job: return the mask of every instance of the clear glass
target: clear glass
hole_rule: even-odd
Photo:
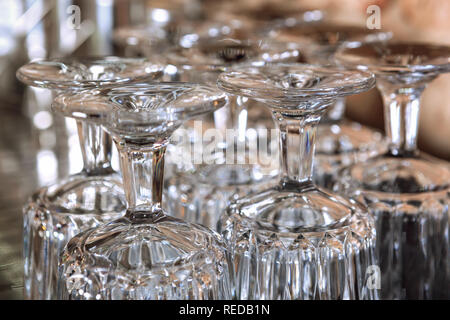
[[[82,171],[52,185],[44,187],[36,191],[24,207],[24,295],[26,299],[54,299],[56,294],[58,261],[60,254],[69,239],[79,232],[116,218],[125,212],[125,200],[120,176],[111,168],[111,158],[112,142],[110,136],[97,125],[83,118],[77,118],[78,132],[84,166]],[[35,61],[21,67],[16,76],[27,85],[51,89],[55,92],[76,91],[113,86],[122,83],[151,79],[162,75],[162,67],[150,63],[143,59],[124,59],[116,57],[81,58],[69,58]]]
[[[192,224],[170,216],[162,209],[162,197],[164,169],[164,154],[171,135],[186,120],[215,110],[227,104],[226,95],[218,90],[195,84],[176,82],[161,83],[157,84],[137,84],[91,93],[61,95],[55,99],[54,107],[64,113],[98,120],[112,136],[119,151],[127,206],[126,213],[124,217],[81,233],[70,240],[62,256],[60,271],[60,284],[58,295],[59,299],[148,299],[155,300],[178,299],[229,299],[230,288],[226,250],[220,235],[200,225]]]
[[[229,37],[233,38],[247,33],[240,23],[235,21],[221,22],[176,20],[178,21],[169,21],[165,24],[151,24],[134,26],[130,26],[119,28],[114,31],[113,39],[119,46],[125,50],[126,56],[150,56],[154,58],[177,46],[188,47],[192,45],[192,43],[205,38],[213,39],[218,38]]]
[[[214,113],[213,118],[203,120],[204,131],[200,133],[200,144],[208,145],[210,141],[202,140],[203,132],[213,127],[224,140],[217,141],[214,153],[207,159],[203,158],[197,165],[188,169],[184,168],[175,168],[174,173],[166,182],[166,191],[168,211],[178,217],[216,229],[219,216],[224,210],[228,202],[229,197],[236,193],[248,191],[275,178],[278,173],[278,167],[276,162],[260,161],[271,156],[269,147],[266,155],[262,149],[253,150],[250,146],[250,138],[247,134],[248,130],[248,98],[236,95],[229,95],[229,106]],[[296,61],[301,54],[294,43],[283,43],[272,40],[248,40],[200,38],[185,47],[179,47],[169,51],[166,55],[169,64],[184,70],[190,70],[194,80],[206,83],[215,83],[219,74],[223,71],[233,66],[251,61],[267,61],[271,62],[288,61]],[[175,155],[186,151],[179,148],[171,150],[170,156],[178,159],[183,157]],[[256,159],[250,157],[252,152],[259,155]],[[233,139],[226,139],[231,134],[235,134]]]
[[[384,154],[365,162],[350,166],[341,173],[344,178],[335,188],[341,192],[357,196],[360,201],[366,203],[376,219],[377,235],[377,250],[382,274],[381,293],[383,299],[448,299],[450,287],[449,268],[449,237],[450,171],[447,163],[432,158],[419,152],[416,147],[420,105],[420,97],[427,84],[443,72],[450,72],[450,47],[392,42],[368,44],[342,50],[337,53],[336,59],[344,65],[373,71],[377,78],[377,85],[384,99],[385,124],[389,142],[389,150]]]
[[[324,113],[337,98],[365,91],[374,86],[376,80],[372,74],[355,71],[344,71],[334,68],[295,64],[267,65],[259,67],[241,68],[219,75],[218,86],[227,92],[259,100],[267,104],[272,112],[273,118],[280,132],[279,146],[281,172],[279,182],[269,187],[233,200],[220,220],[220,230],[229,245],[230,260],[234,262],[232,276],[234,283],[234,296],[239,299],[377,299],[377,291],[367,281],[367,269],[375,263],[374,258],[375,231],[372,219],[365,208],[353,200],[344,198],[315,186],[313,180],[314,149],[317,125]]]
[[[339,98],[322,119],[318,128],[319,136],[316,146],[315,168],[314,179],[317,184],[326,188],[332,188],[333,184],[339,179],[338,173],[341,168],[357,162],[365,161],[371,157],[384,153],[387,149],[387,142],[381,133],[357,123],[344,118],[345,108],[345,98]],[[269,33],[272,37],[285,41],[296,41],[303,54],[303,62],[323,65],[334,64],[333,55],[339,47],[344,46],[383,40],[388,40],[392,37],[392,33],[379,30],[373,30],[356,26],[332,23],[324,19],[323,21],[274,27]]]

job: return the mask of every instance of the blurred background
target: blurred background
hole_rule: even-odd
[[[49,110],[53,95],[46,90],[27,88],[16,80],[15,73],[18,68],[32,59],[53,57],[122,54],[122,50],[112,42],[113,30],[120,27],[147,24],[164,24],[175,20],[201,21],[205,19],[219,21],[232,19],[244,24],[260,19],[278,19],[297,11],[320,9],[328,19],[343,23],[365,26],[368,15],[366,11],[369,5],[378,5],[381,9],[381,27],[394,33],[394,39],[450,44],[450,1],[445,0],[230,0],[225,1],[203,0],[0,0],[0,249],[0,299],[22,299],[22,232],[21,206],[29,195],[39,187],[81,170],[81,158],[74,123],[56,117]],[[424,92],[420,120],[419,147],[424,151],[442,159],[450,160],[450,75],[444,75],[435,80]],[[375,88],[371,92],[348,98],[347,117],[383,131],[383,116],[381,99]]]

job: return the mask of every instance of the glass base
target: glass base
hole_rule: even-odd
[[[215,233],[204,227],[170,217],[162,213],[141,219],[126,216],[112,222],[79,234],[70,241],[63,255],[60,273],[60,286],[58,296],[61,299],[145,300],[178,300],[193,299],[197,300],[230,299],[230,287],[226,254],[221,238]]]
[[[450,299],[450,262],[449,238],[450,172],[447,164],[425,155],[409,158],[394,157],[386,155],[374,158],[364,163],[354,165],[342,171],[343,181],[335,186],[336,190],[349,195],[357,196],[360,201],[366,204],[376,220],[377,240],[377,253],[382,275],[381,298],[386,299]]]
[[[180,173],[165,182],[165,199],[164,204],[171,215],[184,220],[206,226],[213,230],[217,230],[217,224],[220,216],[225,210],[229,202],[230,198],[236,198],[244,196],[253,191],[260,190],[266,185],[272,182],[276,176],[277,170],[267,171],[262,171],[259,167],[248,165],[211,165],[201,167],[195,173]]]
[[[25,299],[55,299],[56,295],[58,260],[61,252],[69,239],[82,231],[117,218],[123,215],[125,211],[125,201],[119,176],[115,175],[96,177],[80,174],[71,177],[56,185],[39,189],[31,198],[24,208],[24,295]]]
[[[332,188],[333,184],[339,180],[339,170],[354,163],[366,161],[368,159],[387,152],[387,143],[381,133],[355,122],[347,120],[342,120],[338,122],[320,123],[318,127],[318,137],[316,145],[314,171],[314,181],[317,185],[328,189]]]
[[[376,299],[378,295],[376,288],[368,277],[368,270],[375,265],[374,255],[375,235],[372,219],[356,204],[334,195],[328,194],[313,187],[302,191],[300,189],[287,191],[277,186],[270,189],[235,201],[220,219],[220,230],[228,244],[230,252],[230,259],[235,262],[232,276],[235,289],[235,299],[286,299],[290,300],[327,299]]]

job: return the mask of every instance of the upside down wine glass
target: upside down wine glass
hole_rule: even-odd
[[[167,198],[171,213],[181,218],[216,229],[218,219],[221,212],[225,209],[229,196],[237,192],[247,192],[259,184],[264,183],[278,175],[278,164],[270,158],[269,140],[263,140],[256,136],[252,142],[248,131],[248,112],[247,108],[248,98],[237,95],[229,95],[229,105],[213,114],[214,118],[204,119],[202,126],[215,129],[215,137],[210,141],[202,136],[194,141],[205,146],[204,151],[209,144],[215,144],[212,154],[203,153],[201,162],[187,170],[185,166],[175,170],[175,174],[166,182]],[[167,52],[166,56],[170,64],[177,67],[177,76],[183,79],[183,72],[189,73],[188,78],[205,83],[215,83],[219,74],[223,71],[233,66],[251,61],[273,62],[286,61],[296,61],[300,53],[292,43],[283,43],[272,40],[251,40],[202,38],[187,48],[179,47]],[[175,148],[171,150],[171,156],[182,153],[178,158],[183,158],[186,149]],[[251,150],[251,145],[259,147]],[[265,143],[266,149],[261,147]]]
[[[130,85],[89,93],[59,95],[52,106],[65,114],[83,118],[95,119],[110,133],[119,151],[127,205],[126,213],[124,217],[81,233],[70,240],[62,256],[60,272],[60,290],[57,296],[62,299],[149,299],[153,300],[174,299],[229,299],[230,290],[225,248],[219,235],[205,227],[171,217],[162,208],[162,196],[165,149],[173,132],[187,119],[218,109],[227,103],[226,95],[218,90],[192,83],[172,82],[154,84],[142,84]]]
[[[338,171],[343,167],[358,162],[364,161],[374,156],[384,153],[387,149],[386,141],[381,133],[360,124],[344,118],[346,100],[340,97],[322,119],[318,127],[319,137],[316,144],[315,169],[314,177],[316,184],[331,189],[335,181],[339,180]],[[334,64],[333,55],[339,47],[377,41],[386,41],[392,37],[392,33],[379,30],[372,30],[357,26],[332,23],[325,20],[317,22],[302,23],[275,28],[268,34],[277,39],[296,42],[302,50],[304,62],[312,64],[319,64],[323,65]]]
[[[430,45],[393,42],[394,43],[374,43],[343,49],[336,54],[336,60],[347,66],[371,71],[375,73],[377,78],[377,85],[383,96],[386,133],[390,141],[388,152],[366,162],[353,165],[342,171],[343,180],[335,188],[341,192],[356,196],[362,201],[366,203],[376,219],[377,237],[377,249],[382,274],[381,289],[382,299],[448,299],[450,287],[449,268],[449,229],[450,173],[447,163],[432,158],[419,152],[416,147],[421,95],[427,84],[441,74],[450,71],[450,47]]]
[[[255,192],[232,202],[220,221],[220,230],[228,244],[230,259],[235,262],[232,276],[235,290],[234,295],[239,299],[372,299],[378,296],[371,282],[367,284],[366,272],[374,262],[375,233],[372,218],[367,214],[367,210],[352,199],[347,199],[323,190],[314,185],[312,174],[316,128],[321,117],[337,98],[365,91],[374,86],[375,80],[373,74],[355,71],[344,71],[333,68],[298,64],[269,65],[243,68],[236,70],[219,75],[218,86],[227,92],[259,100],[267,104],[271,110],[276,124],[280,131],[280,181],[269,188]]]
[[[111,152],[112,144],[110,136],[103,132],[99,126],[84,118],[77,118],[77,125],[84,165],[82,171],[50,186],[43,187],[34,193],[24,208],[24,294],[26,299],[55,299],[57,283],[57,272],[59,255],[69,239],[80,231],[110,220],[123,214],[126,208],[120,176],[111,168]],[[48,88],[54,92],[75,91],[113,86],[122,83],[152,79],[161,75],[162,67],[150,63],[143,59],[126,59],[115,57],[97,58],[67,58],[35,61],[21,67],[17,73],[18,79],[30,86]]]

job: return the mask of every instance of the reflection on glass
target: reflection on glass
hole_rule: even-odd
[[[124,217],[80,233],[70,240],[62,256],[58,297],[64,299],[132,299],[158,300],[185,299],[227,299],[231,296],[225,248],[219,235],[205,227],[171,217],[162,208],[162,196],[164,169],[164,154],[171,135],[186,120],[215,110],[225,105],[227,101],[225,94],[217,90],[196,84],[177,82],[162,83],[156,84],[140,84],[123,86],[93,94],[88,93],[60,95],[55,101],[54,107],[66,114],[99,121],[112,136],[119,151],[127,206],[126,213]]]
[[[24,294],[26,299],[55,299],[59,255],[68,240],[80,231],[110,220],[124,213],[125,203],[120,176],[111,168],[111,139],[99,126],[83,119],[77,119],[76,125],[83,164],[82,171],[54,184],[41,188],[34,193],[24,208],[24,259],[25,287]],[[17,73],[19,80],[31,86],[46,88],[56,91],[78,91],[106,87],[119,83],[150,79],[161,75],[161,68],[141,59],[125,59],[114,57],[80,59],[72,58],[34,61],[20,68]],[[62,163],[48,162],[49,159],[56,160],[52,151],[41,151],[38,160],[38,172],[42,182],[48,182],[56,177],[53,170],[59,170]],[[71,165],[77,165],[74,149],[69,146],[69,149],[56,148],[69,154]],[[72,139],[67,142],[71,145],[76,142]],[[64,121],[57,121],[57,124],[64,124]],[[66,126],[60,126],[64,132]],[[50,94],[40,97],[48,98]],[[48,116],[49,112],[41,115]],[[39,111],[34,117],[39,116]]]
[[[330,188],[339,179],[338,170],[345,166],[358,162],[362,162],[387,150],[386,141],[380,133],[369,128],[344,118],[345,108],[345,98],[339,98],[322,119],[318,128],[319,136],[316,147],[315,170],[314,178],[316,183],[323,187]],[[333,57],[334,52],[340,47],[382,40],[388,40],[392,37],[392,33],[379,30],[370,30],[366,28],[349,25],[331,23],[325,19],[323,21],[280,26],[273,28],[269,34],[273,37],[286,41],[292,41],[298,44],[303,56],[304,62],[323,65],[334,64]]]
[[[242,96],[229,94],[230,102],[228,106],[214,113],[214,118],[203,122],[203,130],[200,136],[200,141],[193,139],[193,143],[203,144],[202,161],[192,168],[184,168],[176,165],[172,171],[176,173],[166,181],[166,185],[169,211],[176,216],[215,229],[220,215],[226,207],[229,197],[237,193],[246,192],[274,178],[278,173],[278,163],[263,159],[273,157],[269,146],[271,137],[264,139],[256,136],[252,141],[246,133],[250,132],[248,125],[248,99]],[[272,40],[255,40],[217,39],[205,37],[199,39],[189,47],[185,48],[180,47],[170,50],[166,55],[169,62],[179,70],[184,70],[193,80],[205,83],[215,83],[220,72],[233,66],[252,61],[270,62],[297,61],[300,54],[294,43],[283,43]],[[181,148],[174,148],[169,150],[169,161],[175,157],[183,157],[185,150]],[[216,140],[211,142],[207,134],[207,129],[216,129],[214,136]],[[212,154],[205,156],[206,150],[210,143],[214,144],[215,150]],[[185,126],[187,130],[191,130],[190,126]]]
[[[312,175],[316,129],[321,117],[337,98],[365,91],[374,86],[375,80],[372,74],[306,65],[292,64],[268,65],[264,66],[241,68],[222,74],[218,81],[219,87],[228,92],[259,100],[267,104],[280,133],[280,182],[233,200],[220,221],[220,230],[229,245],[230,259],[234,261],[232,277],[237,299],[373,299],[377,297],[376,289],[366,284],[366,269],[375,263],[373,254],[375,239],[373,222],[366,209],[354,201],[325,191],[315,186]]]

